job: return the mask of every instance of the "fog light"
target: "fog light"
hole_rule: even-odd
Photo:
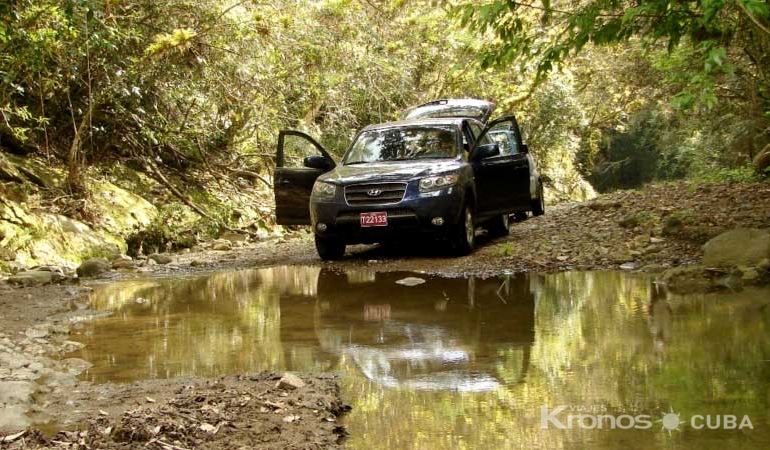
[[[436,226],[442,226],[444,223],[444,219],[441,217],[436,217],[431,220],[431,223]]]
[[[323,232],[327,230],[327,226],[326,224],[321,222],[316,225],[316,229],[321,232]]]

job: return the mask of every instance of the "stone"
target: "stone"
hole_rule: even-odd
[[[64,280],[64,276],[58,273],[49,271],[40,270],[31,270],[18,273],[9,277],[8,280],[9,283],[21,286],[34,286],[50,284]]]
[[[70,353],[81,349],[85,347],[85,344],[79,342],[66,340],[62,343],[60,349],[60,353]]]
[[[79,358],[67,358],[60,361],[60,362],[67,372],[74,375],[78,375],[87,370],[93,365],[89,362]]]
[[[696,266],[679,266],[668,269],[661,275],[660,280],[667,286],[669,290],[675,293],[688,293],[705,292],[713,289],[715,285],[712,280],[712,277],[704,267],[695,265]]]
[[[112,269],[118,270],[123,269],[131,269],[135,268],[136,264],[133,260],[124,260],[120,259],[118,260],[114,260],[112,263]]]
[[[248,241],[249,237],[248,233],[243,233],[233,232],[227,231],[220,236],[220,238],[231,242],[244,242]]]
[[[297,389],[301,388],[305,386],[305,382],[301,380],[298,376],[290,373],[284,373],[282,377],[276,384],[276,388],[290,390]]]
[[[202,261],[197,259],[190,262],[190,264],[191,267],[199,267],[204,265],[206,264]]]
[[[407,277],[396,281],[396,284],[398,284],[411,287],[419,285],[425,283],[425,280],[421,278],[413,277]]]
[[[0,433],[17,432],[20,430],[26,429],[31,423],[30,419],[25,414],[27,410],[27,406],[19,405],[7,406],[0,408]]]
[[[35,392],[35,384],[27,381],[0,381],[0,404],[10,405],[29,404],[32,400],[32,396]]]
[[[746,268],[741,270],[742,273],[741,278],[742,281],[748,283],[752,283],[760,279],[760,272],[755,268]]]
[[[634,257],[630,254],[630,252],[625,251],[621,251],[616,253],[611,256],[613,262],[617,264],[620,264],[633,261]]]
[[[227,251],[232,250],[232,244],[230,241],[224,240],[218,240],[214,242],[212,246],[212,250],[219,251]]]
[[[27,359],[19,353],[0,353],[0,365],[4,368],[12,370],[20,369],[29,365],[31,361]]]
[[[83,262],[76,270],[77,274],[79,278],[89,278],[96,277],[110,270],[112,265],[111,263],[104,258],[92,258]]]
[[[43,325],[38,325],[40,326],[31,327],[25,330],[25,334],[28,338],[32,339],[45,338],[50,335],[50,327]]]
[[[703,247],[704,254],[703,265],[711,267],[757,266],[761,261],[770,257],[770,232],[765,229],[738,228],[723,233],[708,241]]]
[[[160,265],[165,265],[170,263],[173,262],[173,258],[171,256],[163,254],[151,254],[148,258],[156,263]]]
[[[634,262],[628,262],[620,265],[620,269],[625,270],[635,270],[639,267],[638,263]]]

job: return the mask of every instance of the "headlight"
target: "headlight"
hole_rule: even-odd
[[[421,179],[419,183],[419,191],[424,192],[431,191],[454,185],[457,181],[458,177],[457,174],[447,174],[440,176],[432,177]]]
[[[335,196],[336,190],[336,186],[332,184],[320,181],[316,181],[313,187],[311,197],[318,199],[331,199]]]

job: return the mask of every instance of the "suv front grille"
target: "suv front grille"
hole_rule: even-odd
[[[345,188],[345,198],[347,203],[352,206],[357,205],[381,205],[399,203],[403,198],[406,191],[406,183],[377,183],[375,184],[362,184],[347,186]]]

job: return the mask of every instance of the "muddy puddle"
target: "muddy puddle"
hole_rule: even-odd
[[[96,382],[220,375],[259,371],[340,372],[344,398],[354,409],[343,419],[351,436],[345,443],[351,449],[580,449],[651,448],[724,449],[727,444],[741,449],[770,448],[770,289],[677,297],[657,288],[648,276],[611,272],[534,275],[519,274],[487,279],[461,278],[448,279],[412,273],[376,273],[365,268],[344,273],[313,267],[281,267],[214,274],[200,277],[125,281],[98,287],[92,295],[92,308],[115,311],[114,315],[88,323],[74,337],[88,346],[76,355],[95,364],[83,377]],[[398,283],[409,276],[425,282],[411,286]]]

